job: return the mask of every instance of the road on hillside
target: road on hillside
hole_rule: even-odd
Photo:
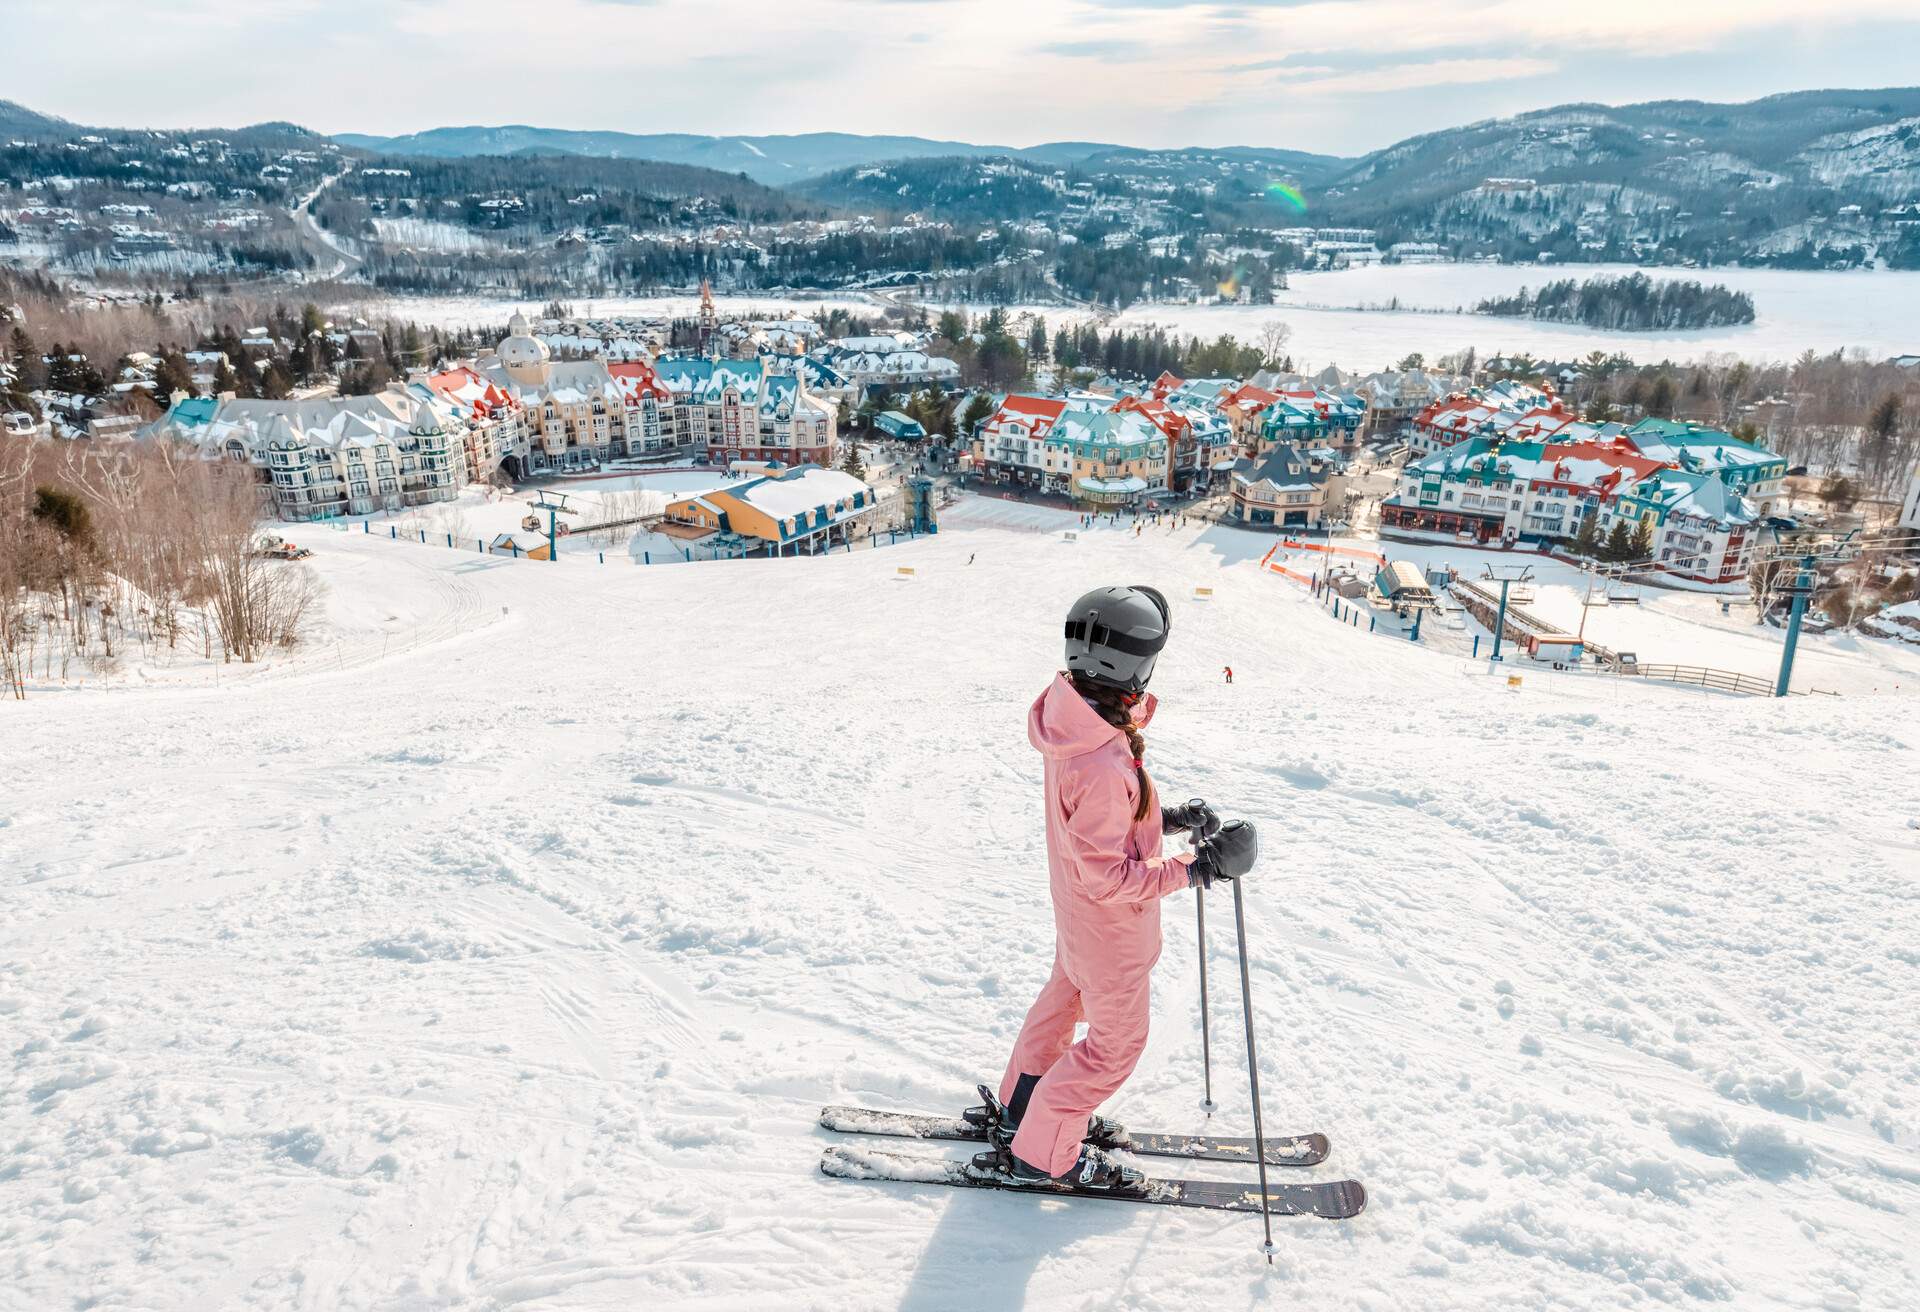
[[[331,267],[305,275],[303,281],[327,281],[341,278],[350,270],[362,263],[361,257],[317,221],[313,211],[314,204],[323,192],[346,174],[345,170],[327,177],[310,193],[300,200],[290,212],[300,236],[321,261],[333,259]]]

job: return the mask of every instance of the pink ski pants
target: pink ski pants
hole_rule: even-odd
[[[1149,1026],[1150,972],[1084,989],[1069,978],[1057,955],[1051,976],[1029,1010],[998,1093],[1003,1105],[1010,1099],[1022,1074],[1041,1074],[1012,1145],[1014,1155],[1056,1177],[1070,1171],[1078,1157],[1090,1115],[1127,1080],[1145,1048]],[[1084,1019],[1089,1026],[1085,1038],[1073,1043],[1075,1024]]]

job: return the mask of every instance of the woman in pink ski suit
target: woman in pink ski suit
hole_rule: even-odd
[[[1157,705],[1144,688],[1170,626],[1166,601],[1151,588],[1106,588],[1081,598],[1067,624],[1068,664],[1034,703],[1028,716],[1028,739],[1043,756],[1045,818],[1056,952],[1051,975],[1027,1015],[999,1089],[1004,1125],[1018,1125],[1010,1141],[1013,1183],[1038,1183],[1070,1177],[1080,1187],[1123,1188],[1140,1178],[1082,1141],[1118,1129],[1090,1116],[1130,1075],[1144,1048],[1148,1031],[1150,975],[1161,950],[1159,900],[1172,893],[1244,874],[1253,862],[1252,828],[1238,825],[1219,836],[1220,822],[1203,801],[1162,809],[1144,767],[1144,730]],[[1161,856],[1163,833],[1188,830],[1202,840],[1193,856]],[[1073,1043],[1076,1022],[1089,1026],[1085,1039]]]

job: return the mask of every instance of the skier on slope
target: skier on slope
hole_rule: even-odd
[[[1045,822],[1055,929],[1055,958],[1051,975],[1029,1011],[998,1092],[999,1114],[995,1145],[1009,1184],[1042,1189],[1058,1181],[1082,1188],[1121,1190],[1138,1187],[1143,1175],[1111,1159],[1096,1143],[1120,1138],[1120,1127],[1092,1114],[1127,1079],[1146,1045],[1150,975],[1162,948],[1158,900],[1174,892],[1244,875],[1253,865],[1257,845],[1251,825],[1225,827],[1204,801],[1164,808],[1144,767],[1144,729],[1157,704],[1145,691],[1169,632],[1170,614],[1164,595],[1149,587],[1106,587],[1080,598],[1065,625],[1067,667],[1029,710],[1029,739],[1044,758]],[[1162,835],[1178,830],[1198,836],[1192,857],[1162,857]],[[1089,1025],[1085,1039],[1072,1042],[1077,1021]]]

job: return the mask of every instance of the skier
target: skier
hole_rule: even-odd
[[[1225,682],[1229,685],[1233,683],[1234,679],[1232,667],[1229,665],[1223,667]]]
[[[1044,804],[1056,954],[1050,977],[1029,1011],[1000,1086],[996,1155],[1013,1186],[1046,1188],[1058,1181],[1083,1189],[1136,1190],[1143,1177],[1084,1140],[1116,1139],[1120,1127],[1092,1114],[1127,1079],[1146,1044],[1150,975],[1161,949],[1159,900],[1171,893],[1245,875],[1257,855],[1252,826],[1226,828],[1203,800],[1163,808],[1143,764],[1145,728],[1157,704],[1145,691],[1169,632],[1171,614],[1164,596],[1153,588],[1115,586],[1092,591],[1074,604],[1065,626],[1067,666],[1031,706],[1028,738],[1044,759]],[[1180,830],[1197,836],[1194,855],[1162,857],[1162,836]],[[1085,1039],[1072,1042],[1077,1021],[1089,1025]]]

